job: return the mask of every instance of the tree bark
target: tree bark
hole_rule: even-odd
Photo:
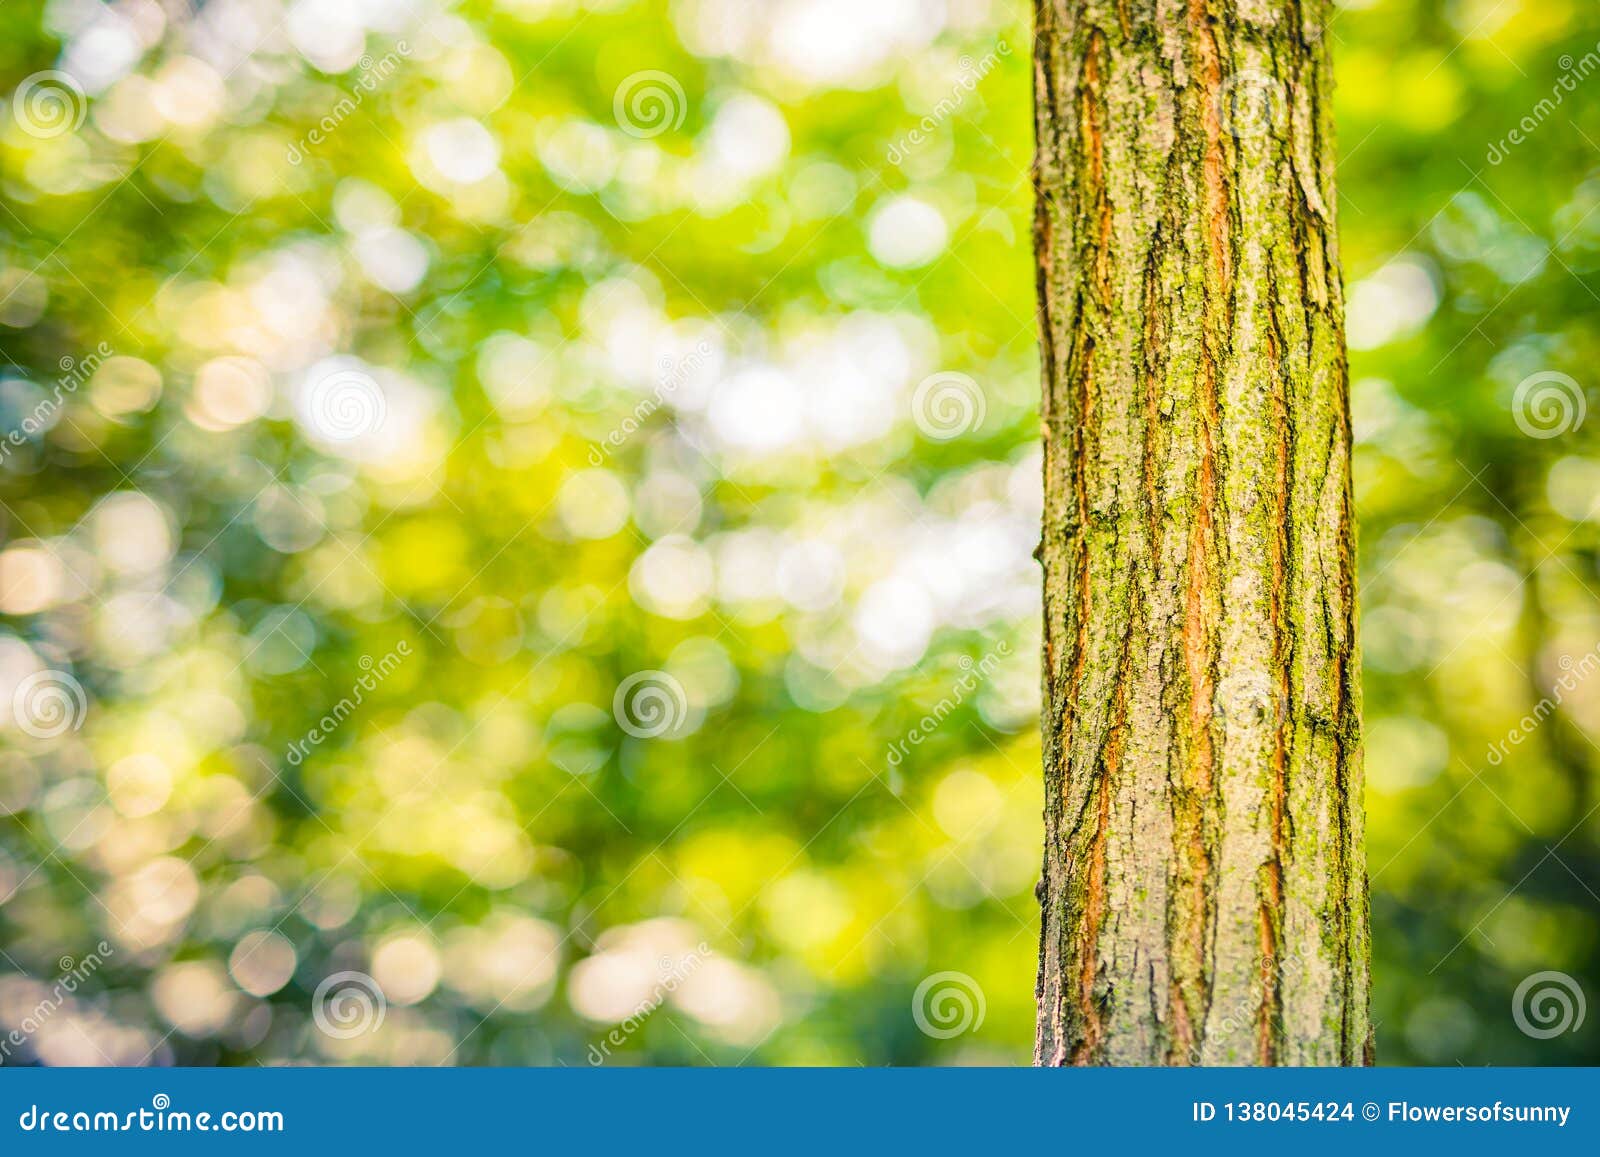
[[[1044,762],[1046,794],[1036,1061],[1042,1064],[1354,1064],[1370,1062],[1368,906],[1365,874],[1347,372],[1336,234],[1326,0],[1036,0],[1037,255],[1042,324],[1044,477]]]

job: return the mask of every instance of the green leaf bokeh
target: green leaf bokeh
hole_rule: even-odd
[[[0,1063],[761,1064],[1025,1063],[1031,1052],[1039,848],[1036,519],[1039,502],[1031,185],[1030,11],[1018,1],[554,0],[386,5],[224,0],[196,7],[54,1],[0,8],[0,351],[0,585],[0,687],[14,703],[0,745],[0,1028],[22,1036]],[[1599,657],[1600,417],[1582,421],[1600,362],[1600,18],[1580,0],[1359,0],[1333,15],[1361,541],[1370,868],[1381,1062],[1539,1064],[1600,1060],[1595,1024],[1530,1035],[1518,985],[1546,970],[1600,993]],[[50,673],[65,724],[16,719],[17,694]],[[382,989],[383,1018],[329,990],[344,972]]]

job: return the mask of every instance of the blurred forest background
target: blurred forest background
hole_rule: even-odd
[[[1021,0],[292,0],[49,0],[0,11],[0,613],[0,1052],[0,1063],[819,1064],[1026,1063],[1031,1054],[1040,824],[1037,717],[1039,459],[1031,222],[1030,7]],[[1600,1061],[1600,1033],[1583,1004],[1600,990],[1600,416],[1589,414],[1600,355],[1600,13],[1590,0],[1345,0],[1333,18],[1360,527],[1376,1020],[1381,1063],[1548,1064]]]

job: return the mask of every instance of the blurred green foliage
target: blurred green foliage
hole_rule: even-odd
[[[1030,1056],[1037,924],[1037,385],[1030,222],[1030,11],[1015,0],[905,2],[540,0],[396,5],[220,0],[196,7],[58,0],[0,8],[0,426],[19,435],[0,446],[0,686],[14,707],[0,734],[0,1024],[25,1038],[0,1063],[1021,1063]],[[1596,765],[1600,449],[1580,413],[1598,359],[1600,14],[1579,0],[1363,0],[1334,16],[1362,568],[1378,1055],[1389,1063],[1570,1063],[1600,1058],[1593,1023],[1543,1040],[1519,1029],[1512,996],[1528,975],[1553,969],[1600,993]]]

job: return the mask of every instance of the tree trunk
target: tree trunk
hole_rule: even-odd
[[[1347,373],[1336,235],[1326,0],[1036,0],[1037,248],[1041,309],[1045,462],[1043,724],[1046,799],[1036,1061],[1043,1064],[1352,1064],[1370,1062],[1368,912],[1364,850]]]

